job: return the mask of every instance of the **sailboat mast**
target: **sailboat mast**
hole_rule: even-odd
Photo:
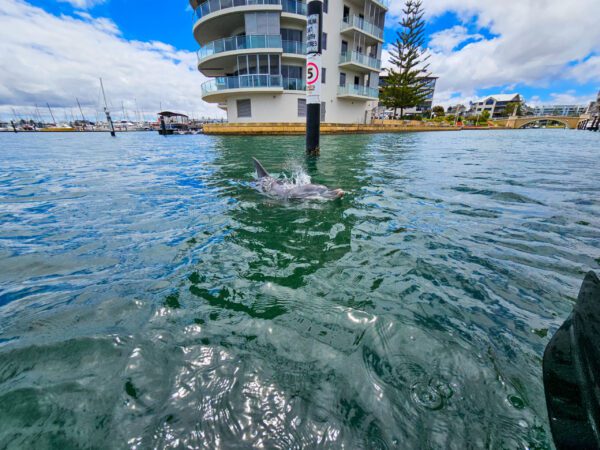
[[[55,120],[54,116],[50,107],[48,103],[47,102],[47,106],[49,110],[52,120],[54,125],[58,125],[57,124]]]
[[[83,121],[85,122],[85,117],[84,115],[79,101],[78,98],[76,98],[77,104],[80,111],[81,116]]]
[[[42,124],[43,122],[39,109],[37,104],[36,103],[35,107],[37,118],[39,124]]]
[[[102,80],[102,78],[100,78],[100,80],[101,88],[104,100],[104,109],[106,116],[110,129],[111,136],[115,137],[116,136],[113,123],[108,110],[106,98]]]

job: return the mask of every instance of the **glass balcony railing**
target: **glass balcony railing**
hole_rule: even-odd
[[[246,49],[282,48],[282,40],[280,35],[248,35],[244,36],[238,36],[216,40],[211,42],[200,49],[197,53],[199,61],[218,53]]]
[[[258,5],[281,5],[284,12],[294,13],[295,14],[306,15],[306,3],[295,0],[207,0],[199,5],[194,12],[198,20],[207,15],[224,9],[235,7]]]
[[[354,27],[359,29],[367,33],[380,39],[383,39],[383,29],[380,28],[360,17],[353,15],[348,17],[344,17],[341,26],[341,31]]]
[[[348,84],[344,86],[338,86],[338,95],[351,95],[356,96],[367,97],[375,99],[378,98],[379,92],[377,88],[368,87],[360,85],[354,85]]]
[[[245,75],[235,76],[217,77],[202,84],[202,94],[203,96],[210,93],[225,90],[234,89],[259,88],[282,87],[282,79],[281,75],[253,74],[255,75]]]
[[[284,90],[298,90],[302,91],[306,90],[305,80],[304,79],[294,78],[290,78],[284,77],[283,80],[283,86]]]
[[[305,90],[305,83],[304,79],[283,77],[280,75],[270,75],[256,74],[254,75],[247,75],[220,77],[212,79],[202,84],[201,88],[203,96],[216,92],[225,90],[234,89],[272,88],[282,88],[285,90]]]
[[[389,0],[373,0],[374,3],[387,9],[389,9]]]
[[[283,53],[290,53],[295,54],[306,55],[306,46],[304,42],[298,41],[282,40]]]
[[[364,54],[352,51],[340,54],[340,64],[351,62],[365,66],[376,70],[380,70],[381,66],[381,60],[374,58]]]
[[[284,13],[285,12],[302,15],[306,16],[307,12],[307,5],[306,3],[294,0],[281,0],[282,9]]]

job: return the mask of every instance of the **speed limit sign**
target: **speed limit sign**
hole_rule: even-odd
[[[321,83],[321,55],[317,54],[307,54],[306,78],[307,104],[315,103],[320,103]]]
[[[319,79],[320,73],[319,74],[319,69],[316,63],[312,61],[311,61],[307,63],[307,77],[306,81],[308,85],[312,85],[316,83]]]

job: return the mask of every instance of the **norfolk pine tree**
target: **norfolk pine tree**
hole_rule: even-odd
[[[426,63],[429,57],[424,55],[424,48],[425,37],[424,33],[425,25],[421,0],[407,0],[403,10],[403,17],[400,23],[401,28],[397,33],[397,37],[390,52],[392,67],[387,69],[387,79],[381,93],[381,101],[385,106],[400,110],[402,118],[405,109],[416,106],[424,102],[432,91],[425,77],[429,76],[428,70],[429,64]]]

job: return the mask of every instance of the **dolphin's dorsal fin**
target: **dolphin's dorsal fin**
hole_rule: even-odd
[[[258,178],[270,177],[270,176],[259,161],[255,158],[251,158],[253,159]]]

